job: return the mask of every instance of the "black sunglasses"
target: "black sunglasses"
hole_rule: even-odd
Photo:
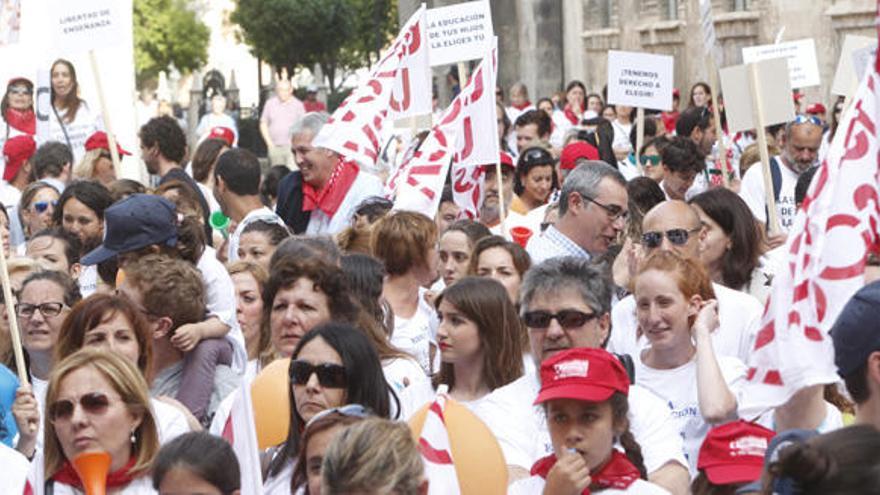
[[[327,363],[316,365],[303,361],[296,360],[291,362],[289,370],[289,377],[292,383],[296,385],[306,385],[313,374],[316,374],[319,382],[322,387],[331,388],[345,388],[347,384],[347,375],[344,366]]]
[[[93,415],[105,414],[110,404],[110,399],[106,394],[99,392],[92,392],[80,396],[78,401],[83,410],[88,414]],[[48,419],[53,423],[60,421],[67,421],[72,417],[76,404],[73,400],[65,399],[54,401],[48,408]]]
[[[664,232],[656,231],[646,232],[642,234],[642,242],[645,247],[652,249],[661,246],[664,236],[674,245],[679,246],[685,245],[688,242],[690,234],[698,232],[702,229],[698,227],[690,230],[684,229],[671,229]]]
[[[560,326],[564,329],[568,330],[577,328],[582,326],[589,321],[597,317],[597,313],[585,313],[577,310],[569,309],[565,309],[556,313],[552,313],[545,311],[533,311],[527,312],[522,315],[522,319],[526,326],[532,329],[538,329],[542,330],[548,328],[552,320],[556,319]]]

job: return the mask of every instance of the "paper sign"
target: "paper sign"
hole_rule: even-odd
[[[830,93],[839,95],[848,96],[854,93],[861,78],[857,76],[862,75],[864,69],[860,72],[856,72],[854,60],[855,52],[860,49],[872,46],[876,47],[877,41],[875,38],[855,35],[846,35],[841,49],[837,67]]]
[[[864,78],[866,71],[876,59],[877,45],[875,41],[872,45],[855,50],[852,54],[852,60],[855,76],[857,79],[853,91],[857,87],[859,82]]]
[[[673,56],[659,55],[637,52],[608,51],[608,103],[613,104],[620,104],[634,107],[661,110],[671,110],[672,106],[673,76]]]
[[[801,88],[820,85],[820,80],[814,40],[811,38],[783,43],[742,48],[743,63],[748,63],[771,59],[784,58],[788,60],[788,66],[791,88]]]
[[[50,25],[55,41],[55,45],[68,53],[78,52],[115,45],[121,42],[124,38],[124,32],[132,29],[131,24],[123,25],[123,21],[126,17],[122,10],[125,3],[114,0],[50,0],[49,10],[52,14]]]
[[[758,89],[763,107],[764,125],[767,126],[792,121],[795,115],[791,88],[789,84],[788,67],[785,59],[778,58],[756,62],[758,73]],[[720,72],[722,90],[724,95],[728,127],[731,134],[756,128],[754,120],[754,109],[748,64],[723,68]]]
[[[716,43],[716,37],[714,25],[714,21],[712,15],[712,7],[711,0],[700,0],[700,5],[701,23],[704,45],[704,53],[708,56],[713,54],[713,49]]]
[[[481,58],[486,53],[493,48],[494,35],[489,0],[480,0],[427,10],[430,65],[434,66],[451,64],[463,61]]]

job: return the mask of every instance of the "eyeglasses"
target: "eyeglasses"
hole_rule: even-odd
[[[37,213],[42,213],[46,211],[50,205],[54,208],[53,209],[57,207],[59,201],[56,200],[52,201],[39,201],[32,204],[33,210]]]
[[[37,305],[22,303],[16,305],[15,307],[17,315],[22,318],[32,318],[37,310],[46,318],[58,316],[62,311],[65,306],[65,304],[61,302],[48,302]]]
[[[702,229],[698,227],[690,230],[684,229],[671,229],[664,232],[656,231],[646,232],[642,234],[642,242],[645,247],[652,249],[661,246],[664,236],[674,245],[679,246],[685,245],[688,242],[690,234],[698,232]]]
[[[32,95],[33,91],[25,86],[15,86],[8,88],[7,93],[13,95]]]
[[[628,210],[625,210],[621,207],[617,205],[607,205],[599,202],[589,196],[583,195],[582,197],[588,201],[598,206],[604,210],[607,214],[612,222],[614,222],[620,219],[627,220],[629,214]]]
[[[105,413],[109,407],[111,401],[107,394],[99,392],[90,392],[79,397],[78,402],[85,413],[92,415],[100,415]],[[49,405],[48,410],[48,417],[51,423],[70,420],[74,412],[76,405],[75,400],[64,399],[60,399]]]
[[[569,309],[565,309],[556,313],[552,313],[545,311],[532,311],[524,313],[522,316],[523,321],[527,327],[534,329],[543,330],[549,327],[552,320],[556,319],[560,326],[565,330],[575,329],[582,326],[599,315],[595,313],[585,313],[577,310]]]
[[[648,165],[650,163],[651,166],[658,166],[662,158],[658,155],[640,155],[639,159],[640,163],[644,166]]]
[[[815,116],[801,115],[797,115],[792,123],[797,124],[801,124],[810,123],[819,127],[823,127],[823,122],[819,118]]]
[[[293,384],[300,385],[306,385],[313,374],[316,374],[319,382],[322,387],[331,388],[345,388],[347,384],[347,374],[344,366],[327,363],[316,365],[303,361],[292,361],[289,370],[289,377]]]
[[[319,420],[333,414],[337,414],[349,417],[365,418],[373,415],[372,411],[368,408],[359,404],[350,404],[343,406],[324,410],[314,415],[306,424],[306,428],[313,424]]]

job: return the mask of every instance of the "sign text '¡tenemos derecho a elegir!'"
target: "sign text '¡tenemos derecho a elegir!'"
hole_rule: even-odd
[[[64,17],[60,19],[60,24],[66,26],[62,29],[65,34],[73,33],[98,28],[110,26],[110,20],[111,12],[107,9],[95,11],[83,13]]]

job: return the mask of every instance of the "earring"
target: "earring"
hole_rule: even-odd
[[[132,430],[131,433],[130,438],[130,442],[133,444],[137,443],[136,442],[136,430]]]

